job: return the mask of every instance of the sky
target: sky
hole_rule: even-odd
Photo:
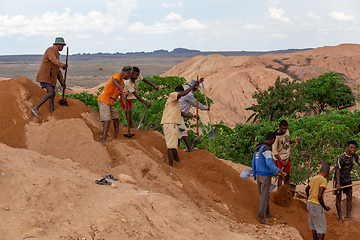
[[[176,48],[184,48],[205,51],[269,51],[273,50],[313,48],[325,46],[334,46],[344,43],[358,43],[360,39],[360,0],[303,0],[299,1],[289,0],[139,0],[65,0],[58,1],[46,0],[0,0],[0,55],[41,54],[54,42],[55,37],[63,36],[71,54],[82,53],[150,52],[161,49],[171,51]]]

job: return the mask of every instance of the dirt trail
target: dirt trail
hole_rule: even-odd
[[[99,121],[99,115],[79,101],[68,99],[69,107],[62,107],[56,104],[54,113],[50,115],[46,105],[40,108],[40,120],[31,115],[30,109],[41,97],[44,93],[37,85],[24,78],[0,81],[2,109],[0,123],[6,134],[1,130],[0,143],[0,189],[3,193],[0,197],[0,217],[6,221],[0,228],[0,234],[7,239],[20,239],[26,237],[36,237],[36,239],[69,239],[84,238],[88,239],[95,234],[97,239],[118,239],[122,238],[137,239],[254,239],[262,238],[271,239],[310,239],[311,235],[308,229],[306,205],[302,200],[292,199],[287,207],[282,207],[271,202],[271,211],[276,217],[270,220],[271,228],[257,224],[257,216],[259,197],[256,184],[250,179],[245,180],[240,177],[237,169],[240,165],[232,163],[226,164],[207,151],[201,149],[196,153],[190,153],[179,150],[181,162],[171,169],[167,164],[167,150],[163,136],[157,132],[132,130],[137,134],[132,138],[113,139],[113,128],[109,133],[108,144],[99,143],[102,127]],[[332,213],[327,214],[328,226],[327,239],[349,239],[353,236],[360,236],[360,226],[358,222],[339,224],[336,219],[336,215]],[[111,173],[114,175],[125,174],[133,178],[136,184],[116,183],[118,188],[96,185],[93,181]],[[359,206],[354,205],[354,212],[359,212]],[[124,128],[120,128],[121,134],[128,130]],[[59,100],[61,96],[56,96],[55,103]]]

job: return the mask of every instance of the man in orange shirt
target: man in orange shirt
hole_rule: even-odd
[[[170,93],[165,106],[162,117],[161,124],[163,126],[163,130],[165,137],[166,144],[168,149],[168,153],[169,165],[174,168],[173,162],[174,158],[176,162],[179,162],[180,160],[177,152],[179,131],[178,127],[181,123],[181,113],[179,99],[183,96],[187,95],[187,94],[201,83],[205,79],[201,78],[200,81],[196,81],[191,87],[185,90],[182,86],[178,86],[175,88],[175,92]]]
[[[113,121],[115,133],[115,139],[120,139],[119,130],[119,114],[113,106],[117,98],[120,96],[124,104],[126,100],[125,98],[127,94],[124,90],[124,80],[129,78],[132,70],[132,66],[124,66],[121,73],[115,73],[106,84],[103,91],[99,96],[97,100],[98,100],[98,104],[100,115],[100,121],[104,122],[102,138],[100,143],[107,143],[106,138],[109,127],[111,121]]]
[[[45,52],[39,69],[37,74],[36,81],[40,83],[42,88],[45,88],[48,92],[32,110],[32,112],[36,117],[40,117],[38,110],[47,100],[49,100],[50,110],[51,114],[54,110],[55,86],[56,86],[57,78],[61,84],[63,88],[67,88],[66,87],[62,73],[60,69],[61,68],[65,70],[68,66],[65,64],[59,61],[60,55],[59,51],[62,51],[65,45],[66,45],[64,39],[61,37],[57,37],[54,42],[52,46],[48,48]]]

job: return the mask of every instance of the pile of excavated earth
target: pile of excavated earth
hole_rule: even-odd
[[[59,106],[60,95],[55,97],[55,111],[50,115],[48,102],[39,109],[40,119],[31,114],[31,108],[36,105],[46,92],[26,77],[0,81],[0,101],[2,105],[0,113],[0,197],[1,239],[223,239],[311,239],[311,232],[308,228],[306,201],[300,197],[289,197],[288,190],[271,192],[270,209],[275,218],[268,220],[270,226],[259,225],[257,216],[259,196],[256,183],[251,179],[244,180],[238,175],[247,167],[217,158],[207,150],[198,150],[195,154],[179,150],[180,161],[173,169],[167,165],[167,150],[163,136],[160,132],[133,130],[135,137],[115,139],[112,126],[107,139],[109,143],[100,143],[102,128],[98,113],[78,100],[67,99],[69,106]],[[228,102],[241,102],[242,94],[227,94],[224,88],[231,92],[237,87],[246,87],[245,82],[236,82],[237,72],[230,73],[224,66],[236,69],[235,59],[216,56],[190,58],[194,66],[182,69],[183,63],[171,70],[190,80],[194,76],[212,72],[214,76],[207,75],[205,80],[216,106],[215,94],[218,90]],[[327,192],[325,200],[333,210],[326,213],[328,228],[326,239],[347,240],[360,235],[360,214],[359,191],[354,186],[353,207],[353,222],[345,220],[343,224],[339,224],[335,211],[334,196]],[[251,67],[254,74],[263,75],[258,69],[271,72],[276,70],[257,67],[257,57],[242,57],[243,61],[238,68]],[[110,186],[96,184],[95,180],[110,174],[119,179]],[[210,62],[216,63],[217,69],[209,67]],[[126,133],[128,129],[120,127],[121,134]],[[234,112],[239,107],[232,104]],[[222,116],[226,119],[226,108]],[[276,63],[269,59],[274,68]],[[259,77],[258,86],[263,81]],[[275,56],[281,60],[286,57]]]

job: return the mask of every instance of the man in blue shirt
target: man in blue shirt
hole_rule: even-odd
[[[264,217],[270,218],[274,217],[270,214],[269,207],[270,187],[271,183],[271,179],[274,173],[280,173],[284,178],[287,174],[275,166],[272,156],[272,152],[270,146],[275,142],[276,136],[274,132],[269,132],[266,137],[265,143],[260,143],[256,146],[252,162],[252,167],[253,175],[257,182],[259,194],[260,194],[260,200],[258,216],[260,219],[259,223],[266,225],[268,225],[265,221]]]

